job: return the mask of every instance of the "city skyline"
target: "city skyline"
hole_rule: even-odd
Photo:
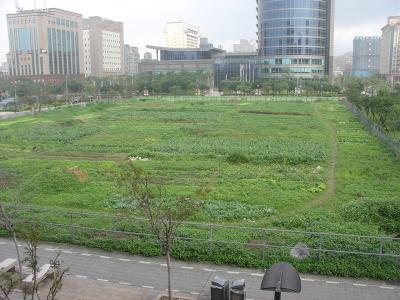
[[[157,0],[150,0],[140,4],[134,3],[127,3],[121,0],[115,0],[115,6],[121,9],[110,10],[107,5],[103,5],[97,1],[94,7],[92,1],[84,1],[72,0],[68,1],[56,0],[47,0],[47,7],[55,7],[80,13],[85,17],[97,15],[106,18],[124,22],[125,32],[125,42],[133,46],[139,47],[139,52],[144,53],[146,44],[165,45],[165,35],[164,30],[166,22],[180,20],[192,23],[200,27],[202,36],[206,36],[215,44],[222,44],[225,50],[232,51],[233,45],[243,38],[248,39],[256,39],[256,1],[239,0],[232,4],[229,0],[222,0],[216,3],[206,0],[201,2],[192,0],[172,0],[167,3]],[[335,56],[351,51],[353,38],[358,35],[379,35],[382,27],[386,24],[387,16],[400,14],[400,0],[383,0],[386,5],[370,0],[363,1],[361,9],[358,0],[350,3],[343,0],[336,0],[335,38]],[[0,30],[5,33],[7,29],[6,14],[15,12],[15,5],[14,0],[6,0],[0,2]],[[0,62],[6,61],[5,55],[8,51],[8,38],[6,34],[0,36]],[[34,0],[20,0],[19,4],[25,9],[32,9]],[[38,0],[36,5],[43,8],[43,1]],[[229,3],[229,14],[220,13],[226,10]],[[357,18],[354,18],[354,13],[358,10]],[[240,12],[241,16],[238,20],[237,16]],[[219,30],[215,30],[216,26],[218,24]]]

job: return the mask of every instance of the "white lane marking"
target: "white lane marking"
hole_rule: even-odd
[[[302,281],[314,282],[316,280],[312,279],[306,278],[301,278]]]
[[[339,282],[333,281],[326,281],[326,283],[331,284],[339,284]]]
[[[53,252],[57,250],[56,249],[50,248],[45,248],[44,250]]]
[[[15,289],[13,290],[14,292],[23,293],[23,291],[19,289]]]
[[[195,267],[191,267],[181,266],[182,269],[193,270],[194,268]]]
[[[179,290],[174,290],[173,288],[172,292],[179,292]]]
[[[73,252],[66,250],[62,250],[63,253],[69,254],[73,254]]]
[[[226,272],[229,274],[233,274],[237,275],[241,273],[240,272],[228,271]]]
[[[212,269],[205,269],[207,268],[203,269],[204,271],[209,272],[216,272],[216,270]]]
[[[124,285],[132,285],[129,283],[123,282],[119,282],[119,284]]]
[[[167,264],[160,264],[160,266],[165,267],[167,267]]]
[[[254,276],[263,277],[264,275],[265,274],[257,273],[252,273],[249,275]]]
[[[0,242],[0,245],[7,245],[7,243],[5,242]]]
[[[87,276],[80,275],[76,275],[75,277],[83,279],[87,279]]]
[[[107,282],[110,280],[98,278],[97,281]]]
[[[92,256],[92,254],[86,253],[79,253],[83,256],[88,256],[88,257]]]
[[[100,258],[105,259],[110,259],[112,257],[104,256],[99,256]]]
[[[16,245],[19,247],[23,247],[23,245],[19,244]]]
[[[394,287],[386,286],[379,286],[379,288],[383,289],[387,289],[394,290]]]
[[[128,259],[119,258],[118,260],[126,262],[130,262],[132,260]]]
[[[148,289],[154,289],[154,287],[150,286],[143,285],[142,287]]]
[[[365,287],[368,285],[364,284],[353,283],[352,285],[354,286],[361,287]]]
[[[195,295],[200,295],[200,293],[194,292],[190,292],[190,294]]]
[[[144,261],[139,261],[140,264],[150,264],[150,262]]]

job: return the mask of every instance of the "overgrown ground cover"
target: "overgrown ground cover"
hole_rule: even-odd
[[[151,173],[154,180],[165,185],[171,195],[186,196],[206,202],[203,210],[198,212],[193,221],[326,232],[395,236],[400,234],[400,163],[391,151],[368,133],[337,99],[325,99],[309,101],[260,101],[232,98],[221,101],[200,100],[170,99],[131,100],[117,104],[95,104],[84,107],[74,107],[33,116],[0,121],[0,180],[3,188],[1,195],[9,200],[17,193],[24,204],[59,209],[98,212],[125,212],[129,205],[122,195],[116,176],[119,164],[126,163],[128,157],[139,156],[150,160],[135,162]],[[347,257],[343,265],[338,262],[343,258],[335,256],[327,263],[312,259],[297,265],[302,271],[351,276],[369,276],[390,279],[400,278],[400,268],[391,262],[385,262],[377,267],[377,260]],[[174,256],[185,259],[212,260],[216,262],[260,266],[266,263],[265,257],[282,258],[275,253],[263,253],[260,261],[260,250],[220,244],[221,250],[210,254],[209,247],[192,243],[178,245]],[[158,253],[144,241],[119,241],[75,235],[75,242],[151,255]],[[375,251],[380,247],[374,241],[357,243],[349,238],[342,241],[326,240],[324,246],[334,249],[340,246],[350,250]],[[221,239],[236,240],[246,243],[266,239],[261,233],[216,230],[214,234]],[[268,237],[276,241],[294,245],[300,241],[306,241],[310,247],[318,247],[319,239],[288,236]],[[208,237],[202,229],[183,228],[182,236]],[[108,226],[105,220],[88,218],[79,222],[93,226]],[[137,225],[116,223],[117,229],[138,229]],[[60,233],[54,240],[69,241],[71,235]],[[400,251],[398,245],[389,244],[387,251]],[[60,214],[50,218],[55,222],[64,221]],[[18,188],[11,186],[17,180]]]

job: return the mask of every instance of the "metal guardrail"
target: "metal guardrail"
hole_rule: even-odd
[[[242,246],[261,250],[263,258],[267,249],[278,249],[283,250],[288,254],[298,243],[308,239],[315,245],[308,248],[310,252],[320,255],[324,253],[376,257],[381,258],[393,258],[400,262],[400,238],[384,236],[369,236],[323,232],[298,231],[273,228],[268,228],[237,226],[191,222],[179,222],[184,228],[202,230],[202,237],[178,235],[176,240],[200,242],[208,245],[210,250],[219,244]],[[115,229],[124,221],[134,225],[140,225],[144,228],[148,228],[146,219],[121,215],[114,215],[95,213],[84,213],[72,211],[45,209],[46,208],[7,205],[6,207],[16,222],[23,224],[35,223],[52,228],[61,228],[69,230],[71,234],[78,231],[104,234],[108,236],[149,237],[154,237],[150,230],[146,229],[139,231],[129,231]],[[245,242],[238,239],[218,238],[218,234],[233,232],[238,233],[248,232],[251,236],[263,236],[257,243],[249,241]],[[90,223],[89,217],[95,220],[103,219],[107,228],[94,227],[80,224],[86,222]],[[45,220],[48,214],[69,220],[65,223],[57,222],[49,222]],[[24,218],[17,216],[28,212],[30,218]],[[339,248],[327,247],[326,243],[339,245]],[[346,249],[350,242],[354,242],[354,248]],[[372,246],[365,250],[361,249],[366,245]],[[281,244],[284,239],[290,239],[291,243],[287,241]],[[370,249],[376,248],[375,253]],[[347,247],[340,248],[342,244]],[[274,234],[278,236],[273,239]],[[272,240],[268,241],[271,236]]]

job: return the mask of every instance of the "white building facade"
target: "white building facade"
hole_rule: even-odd
[[[381,52],[380,67],[380,71],[381,75],[385,76],[389,82],[393,84],[396,82],[400,81],[400,16],[395,17],[388,17],[388,23],[382,30]]]
[[[103,77],[123,75],[125,71],[124,64],[124,40],[123,23],[105,19],[98,17],[91,17],[84,20],[84,30],[83,34],[84,40],[84,56],[85,76]]]
[[[167,23],[166,28],[166,41],[167,47],[172,48],[200,48],[200,30],[197,26],[184,22],[180,21],[178,22],[171,22]]]

